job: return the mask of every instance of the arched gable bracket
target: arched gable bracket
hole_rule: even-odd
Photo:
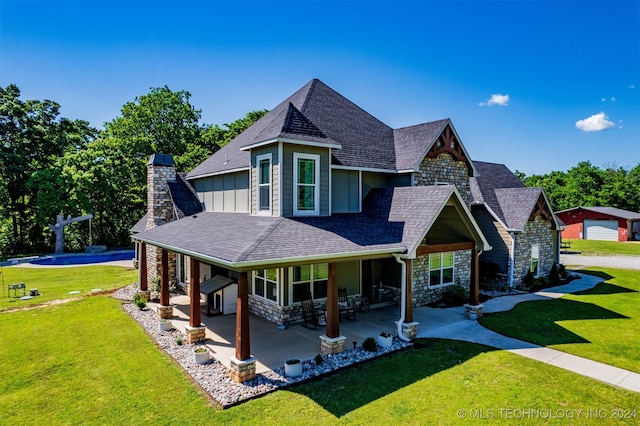
[[[450,125],[447,125],[431,148],[427,154],[427,157],[431,158],[435,158],[442,153],[447,153],[451,155],[454,160],[466,162],[471,167],[470,161],[466,156],[461,143],[458,140]]]
[[[534,208],[529,218],[529,221],[534,221],[537,216],[542,216],[544,220],[552,221],[552,214],[544,198],[541,194],[538,199]]]

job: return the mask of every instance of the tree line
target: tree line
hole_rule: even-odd
[[[629,170],[617,166],[597,167],[586,161],[578,164],[566,172],[554,171],[548,174],[527,176],[520,172],[516,171],[516,175],[529,187],[542,187],[545,192],[554,211],[560,211],[580,206],[591,207],[598,206],[613,207],[634,212],[640,212],[640,163]]]
[[[200,124],[201,112],[190,103],[190,93],[186,91],[173,91],[166,87],[152,88],[150,92],[124,104],[119,115],[99,130],[90,126],[88,122],[60,117],[60,104],[50,100],[21,100],[18,86],[11,84],[0,90],[0,258],[22,254],[52,252],[54,236],[47,225],[53,223],[57,214],[77,216],[92,213],[93,221],[73,224],[65,228],[65,250],[78,251],[89,245],[89,225],[93,243],[113,247],[131,245],[129,230],[144,214],[146,206],[146,165],[152,153],[168,153],[173,154],[178,171],[188,172],[264,115],[267,110],[251,111],[244,117],[224,125]]]

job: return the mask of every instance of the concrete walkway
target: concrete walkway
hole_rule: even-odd
[[[548,348],[504,336],[481,326],[477,321],[472,321],[464,318],[464,307],[458,307],[443,309],[421,307],[414,309],[414,320],[420,322],[418,337],[428,337],[461,340],[485,345],[504,350],[561,368],[588,377],[632,391],[640,392],[640,374]],[[512,309],[517,303],[534,300],[547,300],[551,298],[559,298],[567,294],[589,289],[603,280],[592,275],[578,274],[581,278],[565,285],[552,288],[537,293],[507,296],[490,299],[484,305],[483,312],[488,313],[506,311]]]

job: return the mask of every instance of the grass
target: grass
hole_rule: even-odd
[[[67,299],[78,296],[69,295],[69,291],[80,291],[80,295],[90,294],[93,289],[112,290],[132,283],[137,280],[137,271],[118,266],[89,266],[65,268],[35,268],[11,266],[2,268],[2,281],[4,285],[5,297],[0,298],[0,312],[7,309],[19,308],[57,300]],[[7,284],[25,282],[27,294],[31,288],[37,288],[41,295],[29,300],[24,301],[11,297],[7,297]]]
[[[142,330],[120,307],[118,302],[108,296],[97,296],[35,310],[0,313],[0,364],[4,368],[0,378],[0,411],[4,420],[12,424],[251,424],[270,425],[295,424],[468,424],[470,420],[459,415],[494,416],[492,422],[513,424],[514,419],[503,414],[505,409],[566,410],[591,410],[640,409],[640,394],[612,387],[582,376],[503,351],[465,342],[431,339],[423,341],[420,349],[411,349],[364,364],[312,382],[277,392],[223,411],[214,409],[208,399],[186,375]],[[563,419],[551,419],[550,423],[565,423]],[[601,424],[602,419],[592,419],[591,424]],[[580,422],[591,423],[585,416]]]
[[[502,334],[629,370],[640,373],[640,309],[640,275],[639,271],[605,268],[593,268],[586,272],[601,276],[605,281],[588,291],[567,295],[560,299],[519,303],[510,311],[486,315],[480,321],[482,325]]]
[[[576,252],[580,252],[581,254],[590,255],[617,254],[622,255],[635,255],[640,256],[640,242],[627,242],[605,241],[591,240],[576,239],[570,240],[571,246],[567,251]]]

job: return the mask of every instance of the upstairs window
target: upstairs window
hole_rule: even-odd
[[[271,212],[271,154],[266,154],[255,157],[257,161],[258,177],[257,202],[258,212]]]
[[[454,252],[444,252],[442,253],[433,253],[429,255],[429,267],[430,285],[433,286],[451,284],[453,283],[454,257]]]
[[[294,214],[299,215],[319,215],[319,168],[320,158],[318,155],[294,153]]]

